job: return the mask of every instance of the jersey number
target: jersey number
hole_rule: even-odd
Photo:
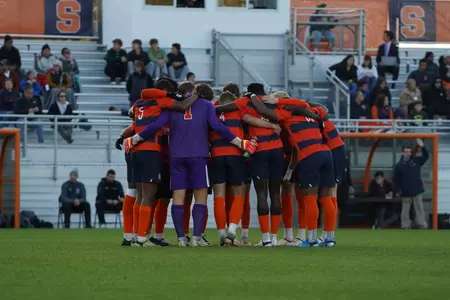
[[[144,112],[144,108],[142,107],[141,106],[138,110],[138,114],[137,119],[140,120],[143,118]]]
[[[305,120],[308,122],[313,122],[314,124],[315,120],[313,118],[305,117]]]
[[[191,108],[189,107],[185,112],[184,116],[184,120],[191,120],[192,118]]]
[[[225,117],[224,113],[221,113],[220,117],[219,118],[220,120],[224,122],[225,121]]]

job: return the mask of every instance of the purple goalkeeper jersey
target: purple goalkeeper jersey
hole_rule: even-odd
[[[170,122],[169,154],[171,158],[204,157],[209,157],[209,143],[208,136],[210,127],[222,136],[229,141],[233,140],[236,136],[224,125],[217,119],[214,106],[208,101],[203,99],[199,99],[188,109],[184,113],[164,110],[157,120],[146,127],[139,135],[144,139],[153,134],[168,122]]]

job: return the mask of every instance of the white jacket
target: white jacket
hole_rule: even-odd
[[[361,65],[359,65],[357,69],[357,74],[358,80],[359,80],[365,77],[373,77],[378,78],[378,74],[377,70],[374,65],[371,69],[364,67]]]

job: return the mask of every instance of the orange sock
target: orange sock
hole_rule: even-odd
[[[292,195],[290,194],[282,194],[281,197],[282,213],[282,217],[284,228],[292,228],[292,221],[294,213],[293,212],[293,208]]]
[[[318,223],[319,211],[317,203],[317,196],[313,195],[309,195],[307,196],[303,196],[304,204],[305,205],[306,219],[307,226],[309,231],[318,229]]]
[[[243,209],[243,213],[241,221],[241,225],[243,229],[248,229],[250,224],[251,207],[250,202],[250,192],[247,192],[245,196],[244,204]]]
[[[225,205],[226,217],[226,221],[227,227],[229,227],[230,221],[230,212],[233,204],[234,196],[232,191],[231,190],[227,190],[225,198]]]
[[[147,234],[149,229],[151,230],[151,226],[149,226],[151,217],[152,211],[152,207],[149,206],[141,205],[139,211],[139,226],[138,237],[145,237]]]
[[[303,199],[303,194],[302,196],[301,190],[296,188],[295,191],[297,203],[298,221],[298,228],[302,229],[306,229],[307,228],[306,217],[305,203]]]
[[[244,207],[244,196],[234,196],[234,198],[232,202],[231,210],[230,211],[229,222],[233,224],[239,224],[239,223],[242,218]]]
[[[149,222],[147,229],[147,234],[151,234],[152,230],[153,223],[154,221],[156,208],[159,202],[160,201],[155,201],[152,205],[152,209]]]
[[[189,225],[190,227],[191,208],[191,202],[185,202],[184,205],[184,231],[185,235],[189,235],[189,229],[190,231]]]
[[[281,220],[281,216],[279,215],[271,215],[270,220],[271,218],[271,234],[276,235],[278,232],[279,227]]]
[[[217,229],[220,230],[225,229],[226,221],[226,215],[225,200],[224,198],[214,197],[214,215]]]
[[[123,212],[122,210],[123,216],[123,220],[124,226],[123,230],[124,234],[132,234],[133,232],[133,208],[135,200],[135,197],[132,197],[128,195],[125,195],[123,206]]]
[[[267,215],[263,215],[265,216],[258,216],[259,223],[260,227],[262,233],[269,233],[269,216]]]
[[[333,231],[335,230],[336,218],[336,214],[333,202],[331,197],[322,197],[324,198],[320,198],[320,202],[323,208],[324,214],[324,231]]]
[[[140,204],[136,204],[136,202],[133,206],[133,227],[134,225],[133,232],[134,234],[138,234],[139,228],[139,216]],[[147,224],[146,227],[147,229]]]
[[[159,200],[155,210],[155,234],[163,234],[167,218],[169,202],[168,200]]]
[[[333,205],[335,209],[336,215],[338,215],[338,211],[337,198],[335,197],[331,197],[333,204]]]
[[[204,223],[203,231],[202,232],[204,236],[205,234],[205,232],[207,227],[208,219],[209,215],[208,206],[206,206],[206,215]]]

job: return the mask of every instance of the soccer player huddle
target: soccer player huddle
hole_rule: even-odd
[[[140,98],[130,110],[131,125],[124,130],[116,142],[116,148],[125,147],[128,188],[123,207],[124,231],[123,246],[153,247],[173,245],[163,236],[171,197],[171,213],[179,245],[198,247],[211,245],[204,236],[208,216],[207,197],[211,181],[214,198],[214,215],[219,237],[220,245],[251,246],[248,236],[250,217],[250,187],[253,182],[257,197],[257,210],[262,239],[255,246],[269,247],[285,245],[301,247],[334,247],[336,243],[334,232],[338,211],[336,199],[336,189],[342,177],[346,158],[345,146],[335,127],[327,118],[327,109],[319,105],[292,98],[284,91],[266,95],[263,84],[253,83],[247,87],[248,94],[242,95],[238,86],[233,83],[227,84],[216,102],[212,102],[216,95],[209,85],[203,83],[195,85],[190,82],[177,83],[163,76],[156,83],[154,89],[143,90]],[[293,192],[296,196],[298,211],[298,235],[294,238],[293,227]],[[324,210],[324,229],[321,237],[317,234],[319,213],[318,198]],[[278,241],[277,234],[282,219],[284,226],[284,238]],[[193,199],[192,215],[194,236],[190,237],[189,226]],[[237,238],[237,229],[240,222],[242,227],[241,240]]]

